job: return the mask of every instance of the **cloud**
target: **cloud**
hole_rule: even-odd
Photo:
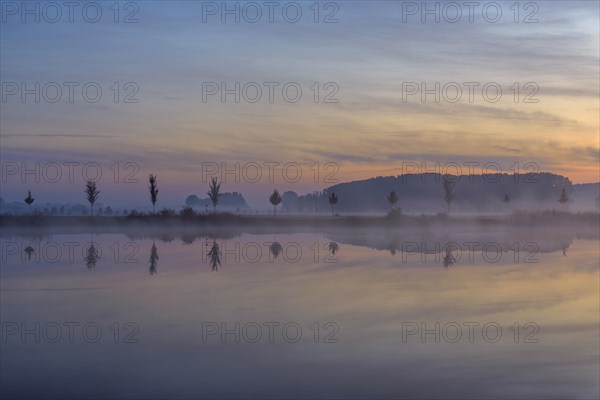
[[[66,137],[87,138],[106,138],[121,137],[116,135],[96,134],[0,134],[1,137],[59,137]]]

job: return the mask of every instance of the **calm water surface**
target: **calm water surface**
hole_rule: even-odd
[[[150,237],[115,234],[72,234],[32,236],[3,235],[0,296],[2,330],[0,382],[1,397],[124,398],[260,397],[377,398],[599,398],[599,381],[599,240],[595,237],[508,232],[364,234],[348,231],[332,234],[222,235],[166,234]]]

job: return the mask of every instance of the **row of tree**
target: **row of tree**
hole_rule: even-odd
[[[216,178],[212,178],[209,187],[207,194],[213,206],[213,213],[216,213],[216,208],[222,195],[221,190],[221,185]],[[448,213],[450,213],[451,205],[455,197],[454,189],[456,182],[445,176],[442,182],[444,194],[444,200],[447,205]],[[95,181],[87,181],[84,192],[90,205],[90,215],[93,215],[93,207],[100,194]],[[150,198],[153,209],[153,214],[156,214],[156,205],[159,193],[157,176],[151,173],[148,177]],[[269,201],[273,206],[273,213],[275,216],[277,207],[282,202],[282,195],[275,189],[269,197]],[[386,197],[391,206],[391,212],[394,212],[395,206],[399,199],[395,191],[392,190]],[[335,192],[328,193],[328,201],[331,207],[332,215],[335,215],[335,206],[338,202],[338,197]],[[566,192],[566,188],[563,188],[558,201],[563,204],[568,202],[569,198]],[[28,195],[24,200],[29,208],[29,214],[31,214],[31,205],[34,201],[31,191],[28,191]],[[181,215],[193,214],[193,207],[185,207],[182,211]],[[512,197],[507,193],[502,200],[506,203],[510,203]],[[168,212],[160,212],[164,215],[169,214]]]

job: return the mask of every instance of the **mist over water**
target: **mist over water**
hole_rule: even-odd
[[[250,234],[237,231],[206,233],[168,229],[162,232],[100,233],[45,233],[40,235],[2,232],[1,303],[3,321],[2,396],[45,398],[55,390],[70,398],[127,396],[149,398],[190,397],[238,398],[298,396],[361,398],[504,398],[516,395],[526,398],[593,398],[598,396],[599,319],[598,296],[598,231],[594,229],[570,229],[544,232],[520,228],[494,229],[478,227],[458,231],[439,229],[366,230],[340,229],[324,232]],[[11,333],[10,321],[24,322],[33,333],[36,321],[40,324],[39,339],[33,334]],[[61,327],[62,337],[53,344],[54,324]],[[69,342],[68,322],[76,322]],[[96,340],[96,327],[101,328],[102,335]]]

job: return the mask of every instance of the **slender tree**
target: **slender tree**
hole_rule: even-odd
[[[89,215],[93,216],[93,206],[98,197],[100,193],[97,189],[96,184],[94,181],[87,181],[85,190],[83,191],[87,194],[87,199],[91,206],[91,214]]]
[[[448,213],[450,213],[450,210],[451,204],[455,196],[454,191],[455,182],[451,180],[446,176],[444,176],[443,183],[444,195],[444,199],[447,204]]]
[[[149,184],[150,184],[149,188],[151,200],[153,207],[153,214],[156,214],[155,209],[155,205],[157,201],[158,192],[159,192],[157,185],[157,176],[153,174],[149,174]]]
[[[391,209],[394,210],[395,204],[398,200],[398,196],[396,195],[395,191],[391,191],[389,195],[388,194],[387,199],[391,206]]]
[[[95,268],[100,257],[100,253],[96,247],[93,240],[93,234],[91,234],[90,246],[86,249],[84,260],[88,269],[90,270]]]
[[[213,212],[216,213],[216,207],[219,201],[221,196],[220,189],[221,184],[217,182],[217,178],[212,178],[209,186],[209,190],[207,193],[213,205]]]
[[[96,247],[94,243],[92,242],[88,248],[87,247],[86,254],[84,260],[88,269],[93,269],[96,267],[98,260],[100,256],[98,255],[100,254]]]
[[[157,273],[157,265],[159,258],[157,251],[157,248],[154,242],[151,248],[151,253],[149,261],[150,263],[149,271],[150,275],[153,275]]]
[[[206,255],[210,257],[210,261],[212,271],[218,271],[218,267],[221,266],[221,257],[222,253],[219,248],[219,246],[215,240],[210,250]]]
[[[29,211],[29,215],[31,215],[31,205],[34,201],[34,199],[30,191],[28,191],[28,195],[24,200],[25,202],[28,206]]]
[[[337,195],[333,192],[328,196],[329,205],[330,203],[332,210],[332,216],[334,216],[334,207],[336,203],[337,205],[338,199]]]
[[[270,195],[269,200],[272,205],[273,205],[274,209],[274,216],[276,213],[276,207],[282,202],[282,198],[278,191],[277,190],[273,190],[275,191]]]

